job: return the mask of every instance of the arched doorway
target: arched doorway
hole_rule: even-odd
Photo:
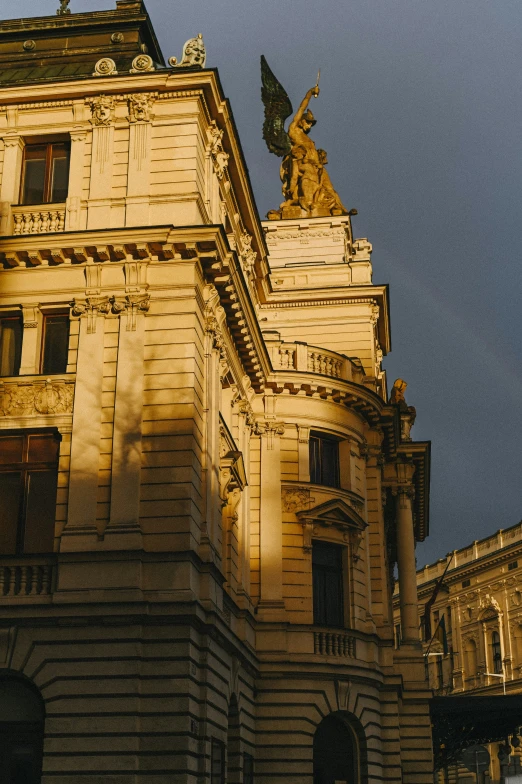
[[[11,673],[0,673],[0,784],[40,784],[42,769],[44,725],[45,712],[42,698],[36,688],[28,681]]]
[[[331,714],[324,718],[318,726],[314,735],[313,748],[313,762],[314,784],[362,784],[367,779],[362,777],[361,764],[362,763],[358,739],[349,719],[342,713]]]

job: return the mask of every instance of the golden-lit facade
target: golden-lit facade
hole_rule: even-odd
[[[483,695],[522,694],[522,522],[449,554],[435,563],[424,567],[417,572],[419,608],[419,637],[424,639],[426,605],[447,568],[444,580],[431,607],[431,630],[434,635],[441,620],[446,632],[447,651],[445,655],[443,635],[437,634],[431,643],[424,643],[430,687],[436,695],[468,694]],[[517,775],[522,777],[522,753],[519,745],[505,751],[502,744],[490,744],[489,749],[491,760],[489,782],[518,781]],[[450,766],[449,782],[476,781],[475,775],[461,767]],[[398,596],[395,601],[396,638],[399,634]]]
[[[214,70],[205,70],[202,37],[187,42],[181,62],[164,60],[141,0],[116,0],[116,10],[0,22],[0,481],[3,500],[0,523],[0,763],[9,775],[52,784],[119,784],[271,781],[428,784],[434,780],[427,686],[418,632],[414,544],[428,532],[429,444],[411,441],[412,408],[388,400],[382,359],[390,347],[387,286],[372,283],[371,243],[353,238],[350,215],[259,221],[231,111]],[[395,562],[401,579],[402,645],[393,645],[392,585]]]

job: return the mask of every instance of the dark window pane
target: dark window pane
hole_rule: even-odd
[[[22,324],[20,319],[16,318],[0,319],[0,376],[15,376],[19,374],[21,356],[22,338]]]
[[[254,784],[254,762],[253,758],[250,754],[244,753],[243,772],[243,784]]]
[[[343,596],[342,550],[340,546],[322,542],[314,542],[312,553],[313,601],[314,623],[318,625],[331,626],[344,626]]]
[[[316,437],[311,437],[309,443],[310,465],[310,480],[312,483],[319,484],[321,483],[320,456],[320,439]]]
[[[335,487],[339,487],[339,443],[334,439],[317,435],[311,437],[309,443],[310,465],[310,481],[317,484]]]
[[[211,754],[211,784],[224,784],[225,757],[224,754],[224,744],[218,741],[212,741]]]
[[[51,183],[49,201],[53,203],[66,201],[68,190],[69,166],[69,158],[66,150],[60,150],[60,157],[56,156],[52,159]]]
[[[28,451],[28,462],[32,463],[36,462],[51,463],[56,463],[58,459],[59,442],[57,437],[53,434],[29,434],[28,438],[29,442]]]
[[[56,316],[46,316],[44,322],[44,343],[43,352],[42,373],[47,374],[66,373],[67,363],[69,335],[69,317],[66,315],[58,315]]]
[[[20,472],[7,472],[5,473],[0,473],[0,554],[5,555],[15,554],[17,549],[17,535],[21,501],[22,501],[22,481]]]
[[[49,553],[53,551],[56,508],[57,474],[56,470],[50,471],[29,471],[27,478],[27,496],[25,521],[24,542],[23,553]]]
[[[338,458],[338,442],[336,441],[325,439],[321,439],[322,449],[322,484],[328,486],[337,487],[339,483]]]
[[[42,204],[44,201],[45,177],[46,173],[46,162],[45,157],[38,159],[25,160],[24,185],[22,203],[27,205],[36,204]]]

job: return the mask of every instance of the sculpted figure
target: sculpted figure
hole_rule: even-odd
[[[315,143],[309,136],[310,130],[317,123],[309,107],[312,97],[318,97],[320,91],[317,84],[307,92],[290,124],[287,132],[284,126],[286,120],[293,112],[292,105],[286,92],[274,75],[268,65],[263,55],[261,59],[262,83],[262,98],[265,109],[265,119],[263,127],[263,135],[269,150],[283,159],[280,170],[284,200],[279,211],[270,211],[268,218],[283,218],[310,217],[348,214],[332,185],[326,169],[327,157],[324,150],[317,150]]]

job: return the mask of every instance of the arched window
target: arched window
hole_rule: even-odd
[[[334,784],[338,782],[349,784],[362,784],[358,744],[355,733],[341,715],[331,714],[323,719],[316,729],[313,742],[313,766],[314,784]]]
[[[500,637],[498,631],[493,631],[491,641],[492,654],[493,672],[500,675],[503,671],[502,657],[501,650]]]
[[[44,725],[44,708],[42,698],[33,685],[10,673],[4,674],[0,673],[0,784],[40,784],[42,769]]]

